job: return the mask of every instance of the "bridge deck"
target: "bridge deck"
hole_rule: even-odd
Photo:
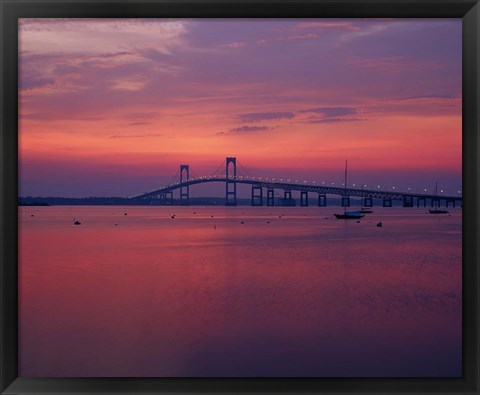
[[[344,196],[347,195],[353,197],[370,197],[378,199],[385,199],[402,200],[406,197],[432,199],[437,199],[462,202],[462,197],[456,196],[449,196],[413,193],[408,193],[397,191],[387,191],[377,190],[335,187],[314,184],[285,182],[281,180],[254,178],[238,177],[234,180],[240,184],[249,184],[253,186],[269,189],[282,189],[288,191],[295,191]],[[147,199],[159,195],[171,192],[180,188],[202,183],[234,181],[233,179],[222,176],[210,176],[191,179],[186,181],[168,185],[130,198],[135,199]]]

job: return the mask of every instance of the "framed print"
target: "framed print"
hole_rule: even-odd
[[[479,92],[479,5],[477,1],[259,1],[15,1],[1,1],[2,34],[1,219],[1,394],[92,393],[410,393],[479,394],[478,292]]]

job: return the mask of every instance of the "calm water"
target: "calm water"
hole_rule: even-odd
[[[461,209],[451,209],[451,216],[429,215],[424,208],[376,208],[360,222],[333,219],[332,213],[342,211],[337,207],[234,207],[19,207],[20,376],[461,376]],[[73,226],[73,217],[83,222],[81,226]],[[383,222],[383,228],[375,227],[379,219]]]

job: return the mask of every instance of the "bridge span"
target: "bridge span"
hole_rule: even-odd
[[[283,190],[283,199],[280,199],[282,205],[293,206],[295,201],[291,193],[295,191],[300,193],[300,206],[309,206],[309,193],[318,195],[318,206],[323,207],[327,205],[326,195],[333,195],[340,196],[342,208],[350,206],[350,197],[357,197],[362,198],[362,206],[367,207],[373,207],[373,199],[381,199],[384,207],[392,207],[393,200],[402,201],[404,207],[426,206],[428,200],[432,206],[444,204],[447,208],[451,204],[454,208],[457,203],[462,203],[462,197],[430,194],[424,194],[396,191],[387,191],[358,188],[348,188],[337,186],[330,186],[320,185],[315,182],[309,183],[305,182],[293,182],[289,180],[237,175],[236,157],[226,157],[226,162],[225,174],[219,175],[213,175],[190,178],[189,165],[180,165],[180,178],[178,182],[160,187],[160,188],[131,197],[135,200],[161,200],[167,204],[174,204],[173,192],[179,190],[179,204],[188,204],[190,196],[189,186],[207,183],[220,182],[225,184],[225,200],[227,206],[237,206],[237,184],[246,184],[251,185],[251,206],[260,206],[265,205],[270,206],[275,206],[275,190]],[[263,195],[264,188],[266,192],[266,202]]]

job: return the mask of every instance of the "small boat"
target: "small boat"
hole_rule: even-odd
[[[81,225],[81,222],[80,222],[74,218],[74,225]]]
[[[379,222],[378,222],[376,226],[378,227],[382,227],[383,225],[381,221]]]
[[[365,216],[360,212],[358,211],[346,211],[346,206],[345,206],[343,214],[334,214],[334,216],[338,219],[359,219],[361,218]],[[347,162],[346,160],[345,171],[345,183],[344,181],[345,189],[345,195],[346,197],[347,181]]]
[[[449,214],[449,211],[440,209],[436,200],[434,209],[429,209],[429,213],[432,214]],[[438,189],[438,182],[436,182],[435,191],[435,196],[438,196],[437,187]]]
[[[368,214],[373,213],[373,210],[372,210],[368,208],[360,207],[362,208],[358,211],[363,214]]]
[[[358,211],[351,211],[349,212],[345,211],[344,214],[334,214],[337,219],[358,219],[364,217],[364,215]]]
[[[449,212],[450,211],[438,209],[429,209],[429,213],[432,214],[448,214]]]

